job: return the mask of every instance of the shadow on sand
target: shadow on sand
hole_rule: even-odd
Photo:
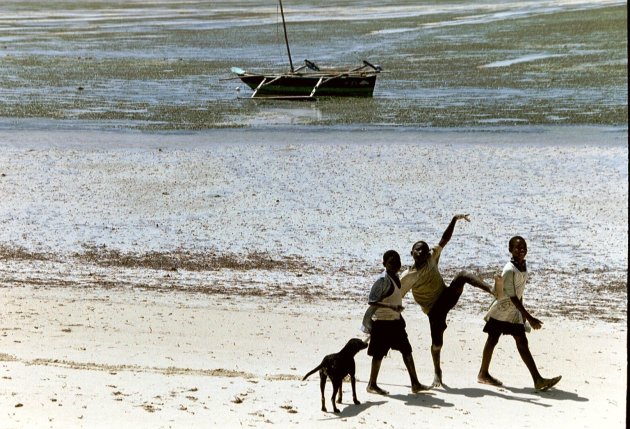
[[[586,397],[582,397],[576,393],[560,390],[556,388],[546,391],[538,391],[533,388],[516,388],[503,386],[502,389],[507,390],[513,393],[518,394],[525,394],[536,395],[542,398],[566,401],[584,402],[588,402],[590,400]]]
[[[379,401],[371,401],[367,400],[358,405],[353,404],[352,402],[343,404],[339,404],[340,413],[336,414],[331,411],[329,403],[327,406],[329,410],[327,413],[327,417],[320,420],[323,421],[334,420],[340,418],[346,418],[355,417],[370,408],[374,406],[378,406],[387,403],[383,400]]]
[[[517,401],[529,404],[548,408],[553,406],[552,404],[539,402],[544,399],[567,401],[588,402],[589,399],[572,392],[555,389],[543,392],[530,388],[518,388],[502,386],[496,389],[472,387],[458,388],[445,386],[441,388],[429,390],[416,394],[388,394],[382,398],[404,401],[405,405],[432,408],[444,408],[453,407],[454,404],[443,399],[440,395],[461,395],[471,398],[494,397],[510,401]],[[371,407],[386,404],[386,400],[367,400],[358,405],[343,403],[340,414],[328,413],[329,417],[322,419],[324,421],[357,416]]]

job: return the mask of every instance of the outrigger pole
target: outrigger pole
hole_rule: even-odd
[[[285,19],[283,9],[282,1],[280,0],[279,0],[280,10],[282,18],[284,33],[285,40],[287,49],[290,67],[291,73],[294,73],[294,69],[291,56],[287,34]]]

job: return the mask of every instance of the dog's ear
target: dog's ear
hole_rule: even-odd
[[[354,338],[350,340],[351,341],[349,342],[354,344],[354,347],[356,347],[360,350],[368,347],[368,342],[364,340],[358,338]]]

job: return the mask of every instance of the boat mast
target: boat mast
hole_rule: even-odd
[[[284,33],[285,40],[287,49],[291,73],[295,72],[294,71],[289,44],[287,34],[285,19],[283,9],[282,1],[280,0],[279,0],[280,10],[282,18]]]

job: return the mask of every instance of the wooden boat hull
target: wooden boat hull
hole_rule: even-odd
[[[372,97],[376,80],[376,75],[382,71],[381,67],[364,60],[361,66],[351,69],[328,68],[322,69],[306,58],[304,64],[296,69],[293,64],[288,38],[282,0],[278,0],[283,25],[283,29],[290,69],[290,73],[271,74],[267,75],[261,74],[249,73],[237,67],[233,67],[232,71],[247,85],[254,91],[251,98],[304,99],[312,100],[319,96],[344,97]]]
[[[315,74],[310,75],[300,74],[289,74],[280,76],[247,74],[239,75],[240,80],[256,92],[256,97],[268,96],[290,96],[307,97],[312,94],[313,89],[317,86],[314,96],[370,97],[373,95],[376,79],[376,73],[329,75]],[[319,78],[323,78],[322,83],[318,86]],[[264,78],[267,83],[260,85]]]

